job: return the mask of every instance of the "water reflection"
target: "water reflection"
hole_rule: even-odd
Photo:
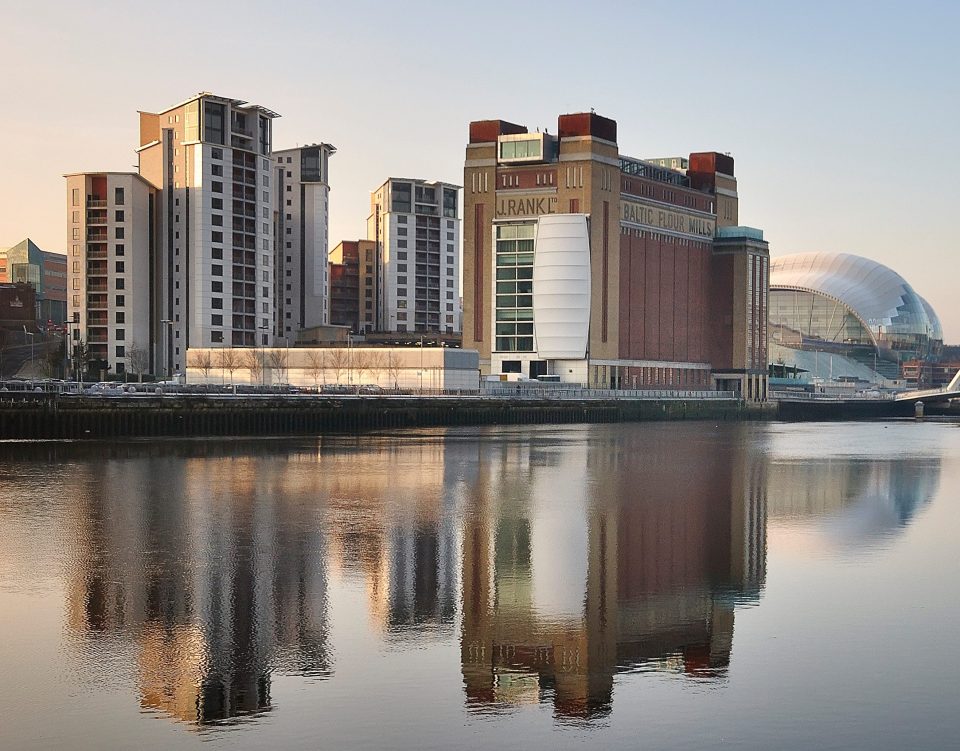
[[[765,582],[765,468],[746,447],[739,429],[725,429],[722,442],[680,428],[657,435],[648,430],[594,431],[588,442],[542,442],[509,444],[481,454],[464,533],[462,667],[468,705],[495,710],[519,704],[551,701],[558,719],[583,719],[607,714],[611,706],[614,673],[637,669],[668,671],[710,680],[722,677],[730,659],[735,603],[757,600]]]
[[[691,424],[503,429],[329,439],[319,442],[209,442],[31,447],[23,449],[8,479],[32,465],[57,467],[57,490],[68,499],[69,517],[64,522],[68,641],[81,672],[111,686],[126,678],[137,687],[141,708],[199,727],[270,711],[272,676],[284,674],[336,682],[332,625],[339,622],[336,584],[346,582],[362,593],[368,621],[345,624],[402,650],[434,643],[459,644],[464,704],[472,713],[506,713],[528,704],[549,706],[560,722],[590,722],[611,712],[618,674],[650,672],[719,687],[728,680],[737,607],[758,603],[765,588],[768,528],[785,520],[815,525],[835,548],[855,550],[898,533],[936,491],[940,460],[849,459],[818,456],[771,459],[763,426]]]
[[[77,548],[70,564],[68,624],[80,637],[80,652],[97,657],[102,653],[96,641],[115,632],[134,642],[141,706],[188,722],[202,724],[270,709],[270,670],[292,671],[308,675],[328,675],[331,669],[327,643],[326,562],[325,541],[304,493],[284,486],[283,469],[287,462],[274,463],[250,456],[226,456],[213,461],[203,458],[131,458],[78,467],[72,528],[77,531]]]
[[[769,497],[771,522],[788,529],[803,527],[811,531],[819,547],[848,554],[877,548],[902,531],[911,520],[935,495],[939,487],[940,457],[839,460],[824,456],[771,462],[769,469],[770,487]]]

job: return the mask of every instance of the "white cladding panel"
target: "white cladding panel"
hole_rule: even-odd
[[[537,354],[544,359],[570,358],[579,359],[586,357],[589,327],[591,282],[589,237],[587,219],[585,214],[542,215],[537,223],[533,276],[533,306]]]

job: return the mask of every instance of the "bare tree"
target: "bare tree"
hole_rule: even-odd
[[[398,381],[401,367],[399,355],[396,352],[392,351],[386,355],[386,368],[389,380],[393,381],[394,390],[398,388]]]
[[[288,383],[288,352],[284,349],[274,349],[269,352],[266,361],[270,368],[277,373],[277,383]]]
[[[241,366],[239,352],[231,348],[223,348],[218,351],[218,365],[222,371],[228,372],[230,376],[230,383],[232,384],[234,379],[233,376],[235,371]]]
[[[265,357],[263,351],[258,348],[243,350],[242,365],[249,370],[251,383],[260,383],[264,372]]]
[[[126,359],[130,370],[137,376],[138,382],[142,383],[143,379],[143,374],[149,369],[149,355],[146,349],[139,346],[136,342],[132,342],[130,347],[126,349]]]
[[[308,371],[313,378],[315,386],[319,384],[321,377],[325,376],[325,366],[323,353],[316,350],[312,350],[307,353],[306,357],[308,365]]]
[[[213,358],[209,350],[192,350],[188,352],[188,366],[201,371],[205,382],[209,380],[210,373],[213,367]]]
[[[353,368],[357,375],[357,382],[362,383],[364,379],[364,375],[370,368],[370,353],[365,350],[357,350],[355,349],[352,356]]]
[[[370,361],[371,381],[378,383],[380,379],[379,377],[384,368],[384,361],[385,363],[384,353],[378,349],[374,349],[370,354]]]
[[[325,359],[329,368],[333,371],[336,383],[340,382],[341,373],[348,367],[348,352],[342,347],[328,349],[325,353]]]

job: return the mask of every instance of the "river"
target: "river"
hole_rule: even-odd
[[[954,423],[912,420],[862,423],[658,423],[453,429],[301,439],[0,443],[0,747],[14,749],[364,748],[375,749],[524,748],[940,749],[955,746],[960,728],[960,554],[960,429]]]

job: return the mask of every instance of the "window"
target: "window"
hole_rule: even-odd
[[[72,239],[77,240],[81,239],[80,238],[80,231],[78,227],[74,227],[72,230]]]
[[[214,176],[223,176],[223,166],[219,164],[212,164],[211,167],[211,174]]]
[[[222,231],[212,231],[211,236],[211,241],[215,243],[223,243],[223,235]]]
[[[123,341],[125,338],[125,329],[115,329],[115,339],[118,341]]]
[[[290,185],[286,185],[285,188],[286,188],[286,192],[293,192],[291,191],[291,187]],[[288,204],[289,206],[289,202],[288,200]]]
[[[290,206],[292,205],[292,201],[289,199],[287,199],[286,202],[286,206]]]
[[[115,238],[118,239],[124,239],[124,228],[122,227],[116,227],[115,230]]]
[[[397,279],[397,285],[401,284],[406,285],[407,283],[407,277],[405,276],[398,276]],[[367,278],[367,280],[368,284],[372,282],[371,278]]]
[[[447,231],[446,236],[447,241],[453,241],[454,239],[454,233],[452,232],[448,232]]]
[[[115,313],[115,322],[118,324],[125,324],[125,314],[122,310]]]
[[[125,358],[125,348],[122,344],[115,347],[116,357],[119,358]],[[117,372],[123,372],[123,363],[117,363]]]
[[[291,242],[287,242],[286,241],[285,246],[287,249],[291,249],[292,248],[292,244]]]
[[[115,221],[117,222],[121,222],[125,221],[124,217],[125,217],[124,211],[122,210],[116,210],[115,213]]]
[[[215,280],[211,282],[211,292],[222,292],[223,288],[223,282]]]
[[[211,271],[212,275],[217,276],[223,276],[223,266],[220,264],[213,264],[211,267]]]
[[[405,227],[398,227],[397,231],[399,236],[406,236],[407,234],[407,228]]]
[[[115,295],[115,307],[124,307],[125,303],[125,295]]]
[[[212,181],[212,192],[219,193],[223,193],[223,185],[222,181]]]
[[[77,188],[72,188],[72,206],[80,206],[80,190]]]
[[[125,248],[124,244],[117,244],[115,247],[115,256],[125,256]]]
[[[448,279],[446,283],[446,285],[447,287],[452,288],[454,285],[454,280],[450,279]]]
[[[80,284],[80,279],[75,277],[73,280],[73,289],[75,290],[79,290],[81,289]]]
[[[211,305],[213,309],[223,309],[223,298],[211,298]]]
[[[115,263],[116,269],[116,273],[124,273],[125,267],[125,265],[124,261],[116,261]]]
[[[124,279],[122,278],[116,278],[115,281],[115,289],[120,290],[124,289],[125,288]]]
[[[120,187],[115,187],[115,198],[114,203],[117,205],[124,205],[124,188]]]
[[[211,314],[211,325],[216,326],[223,326],[223,318],[222,314]]]
[[[404,272],[404,274],[407,270],[407,265],[405,264],[399,264],[398,262],[397,267],[397,271],[400,272]],[[367,273],[371,273],[372,271],[371,267],[367,266]]]
[[[215,226],[223,226],[223,216],[219,214],[212,214],[212,224]]]
[[[398,297],[403,297],[407,296],[407,289],[398,287],[397,289],[397,293]],[[398,306],[399,304],[402,301],[398,301]]]
[[[223,153],[222,149],[216,148],[211,148],[211,155],[212,159],[219,160],[223,160]]]
[[[407,224],[408,218],[409,217],[401,215],[397,217],[397,220],[399,224]]]
[[[211,342],[216,343],[223,343],[223,332],[219,331],[211,331]]]
[[[407,248],[407,240],[405,239],[398,239],[397,243],[397,247],[400,248]]]
[[[214,209],[223,210],[223,199],[214,197],[211,200],[211,207]]]
[[[73,256],[79,256],[80,254],[80,246],[76,244],[75,243],[72,247],[72,252]]]
[[[263,271],[262,274],[262,281],[267,282],[271,281],[270,280],[269,272],[267,271]]]
[[[222,260],[223,256],[223,248],[212,248],[212,258],[218,260]]]
[[[397,254],[397,259],[400,260],[406,260],[407,258],[407,252],[405,251],[399,251]]]
[[[398,309],[406,309],[407,307],[407,301],[405,300],[399,300],[398,299],[397,304]]]

